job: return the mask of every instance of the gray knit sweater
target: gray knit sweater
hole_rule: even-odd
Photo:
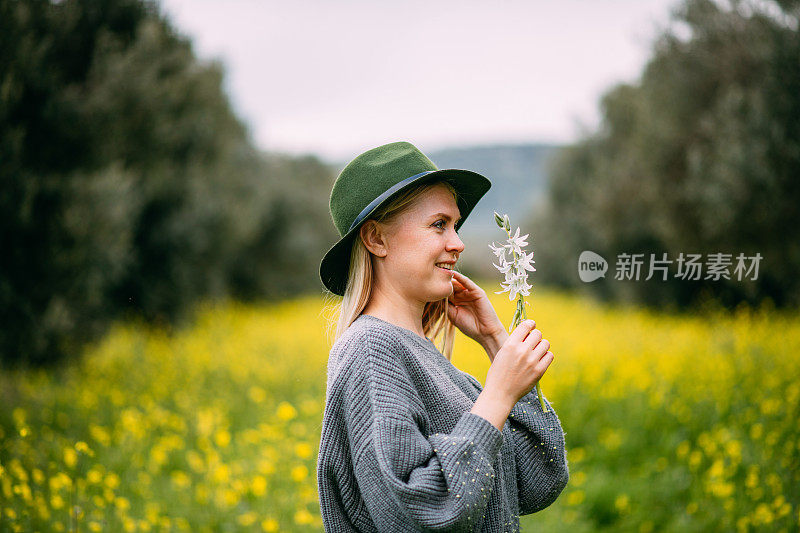
[[[434,343],[409,330],[369,315],[360,315],[332,347],[328,366],[328,383],[317,468],[321,512],[326,531],[398,532],[415,531],[519,532],[519,516],[538,511],[552,504],[568,483],[569,474],[561,423],[547,400],[549,413],[543,413],[534,389],[522,398],[512,409],[502,432],[481,416],[469,412],[483,387],[474,377],[457,369],[443,356]]]

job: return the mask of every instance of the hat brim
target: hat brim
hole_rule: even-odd
[[[457,204],[461,217],[460,221],[455,225],[456,231],[461,227],[476,204],[491,187],[491,182],[484,176],[476,172],[463,169],[441,169],[424,175],[417,179],[410,182],[373,208],[369,215],[364,218],[364,223],[374,212],[412,186],[425,182],[446,180],[453,186],[457,193]],[[349,270],[350,256],[354,239],[363,223],[353,228],[326,252],[320,265],[320,278],[327,289],[340,296],[344,296]]]

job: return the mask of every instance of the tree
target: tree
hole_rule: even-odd
[[[579,253],[586,248],[598,252],[612,262],[621,253],[641,253],[675,260],[681,252],[707,254],[722,252],[763,256],[757,281],[717,280],[684,281],[679,279],[597,283],[586,287],[603,295],[655,305],[684,307],[712,295],[728,306],[743,301],[754,303],[768,297],[780,306],[800,303],[800,282],[795,274],[800,268],[800,148],[800,44],[797,3],[766,4],[730,1],[727,8],[709,0],[688,0],[673,13],[673,23],[655,43],[654,52],[637,85],[622,84],[609,91],[600,102],[603,120],[600,129],[564,152],[552,170],[548,215],[537,223],[548,227],[541,231],[539,264],[560,265],[569,275],[558,274],[545,268],[542,277],[568,286],[580,283],[574,274]]]
[[[222,86],[223,70],[219,63],[199,63],[188,40],[177,34],[153,3],[136,0],[68,0],[61,2],[0,0],[0,225],[5,256],[0,265],[0,362],[7,364],[41,364],[79,356],[81,346],[102,334],[114,319],[133,315],[162,324],[177,325],[191,317],[192,306],[202,299],[280,297],[291,291],[319,289],[315,266],[333,238],[324,198],[316,199],[310,192],[322,183],[329,187],[331,170],[313,158],[292,159],[264,155],[252,146],[247,129],[232,111]]]

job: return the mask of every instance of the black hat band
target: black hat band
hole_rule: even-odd
[[[375,208],[390,196],[412,181],[420,177],[435,171],[433,170],[429,170],[414,175],[403,180],[397,183],[378,196],[363,209],[355,219],[346,233],[349,233],[363,221],[371,212]]]

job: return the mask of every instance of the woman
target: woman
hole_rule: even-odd
[[[331,215],[342,239],[324,256],[320,269],[321,280],[332,293],[342,296],[336,333],[329,360],[326,400],[317,469],[322,518],[326,531],[519,531],[519,515],[534,513],[550,505],[565,487],[569,478],[562,427],[551,405],[544,413],[533,388],[555,357],[532,320],[526,320],[508,335],[482,288],[453,268],[464,247],[456,232],[491,184],[484,176],[464,169],[439,169],[412,144],[398,141],[369,150],[349,163],[335,181],[330,200]],[[484,347],[491,362],[485,386],[450,363],[455,327]],[[432,340],[441,334],[443,339],[441,352]]]

